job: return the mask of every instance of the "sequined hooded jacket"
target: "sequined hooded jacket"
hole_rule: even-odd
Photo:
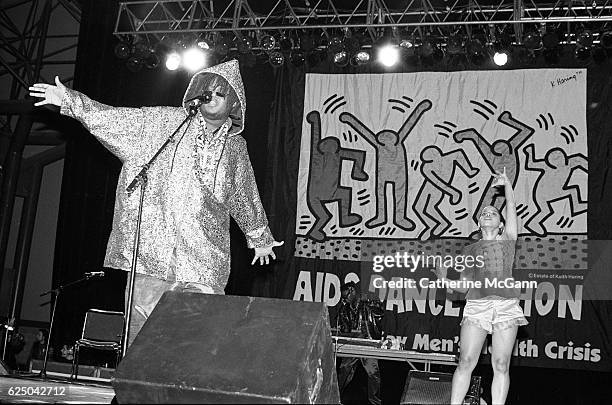
[[[236,60],[202,70],[193,76],[185,93],[182,107],[148,107],[136,108],[114,107],[99,103],[76,91],[67,89],[61,107],[61,113],[79,120],[103,145],[123,162],[117,188],[113,224],[107,247],[104,266],[130,271],[140,192],[140,187],[130,194],[125,190],[133,178],[186,117],[190,99],[204,92],[202,81],[205,74],[216,74],[224,77],[236,92],[239,104],[222,130],[213,136],[205,137],[203,129],[195,118],[184,132],[180,131],[172,144],[163,151],[148,172],[148,181],[145,190],[140,244],[136,271],[165,280],[171,277],[177,281],[196,282],[210,286],[215,293],[223,293],[230,271],[229,231],[230,215],[234,218],[246,236],[249,247],[271,246],[273,240],[259,195],[244,138],[239,134],[243,131],[246,106],[245,92]]]

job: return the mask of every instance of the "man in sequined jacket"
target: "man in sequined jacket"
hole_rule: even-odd
[[[112,107],[92,100],[83,94],[65,87],[56,76],[54,85],[38,83],[30,87],[30,95],[42,99],[34,105],[52,104],[61,107],[60,113],[77,119],[108,149],[123,162],[117,188],[113,224],[107,247],[104,266],[130,271],[140,192],[127,193],[126,188],[129,183],[185,118],[195,98],[206,93],[210,101],[197,105],[197,114],[158,157],[149,170],[144,202],[141,232],[129,336],[130,344],[164,292],[170,290],[222,294],[230,274],[230,240],[229,233],[230,215],[234,218],[246,236],[249,247],[255,249],[254,262],[269,263],[269,257],[275,258],[273,247],[283,244],[274,240],[259,196],[245,141],[240,134],[244,128],[246,99],[237,61],[233,60],[200,71],[193,76],[184,95],[182,107],[148,107],[136,108]]]

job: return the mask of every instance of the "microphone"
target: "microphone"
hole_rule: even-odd
[[[105,272],[103,271],[99,271],[95,272],[87,272],[86,271],[85,276],[89,278],[92,277],[103,277],[105,276]]]
[[[186,103],[193,102],[189,107],[189,111],[193,114],[197,113],[198,108],[200,104],[209,104],[212,99],[212,91],[205,91],[200,95],[196,96],[188,100],[186,100]]]

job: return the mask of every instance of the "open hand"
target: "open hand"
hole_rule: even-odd
[[[260,265],[269,264],[269,258],[271,255],[272,259],[277,259],[272,248],[281,246],[285,243],[282,241],[278,242],[274,240],[271,246],[259,248],[255,247],[255,255],[252,261],[251,265],[255,264],[255,262],[259,259]]]
[[[48,104],[56,105],[57,106],[61,106],[63,97],[65,92],[66,88],[59,80],[58,75],[55,78],[55,85],[48,84],[44,83],[37,83],[29,87],[29,95],[33,97],[41,98],[42,100],[34,104],[36,106],[40,106]]]

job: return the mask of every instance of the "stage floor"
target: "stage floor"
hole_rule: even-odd
[[[109,383],[73,382],[65,381],[58,378],[44,380],[33,378],[28,378],[16,376],[2,376],[0,379],[0,403],[81,403],[110,404],[114,396],[114,390]]]

